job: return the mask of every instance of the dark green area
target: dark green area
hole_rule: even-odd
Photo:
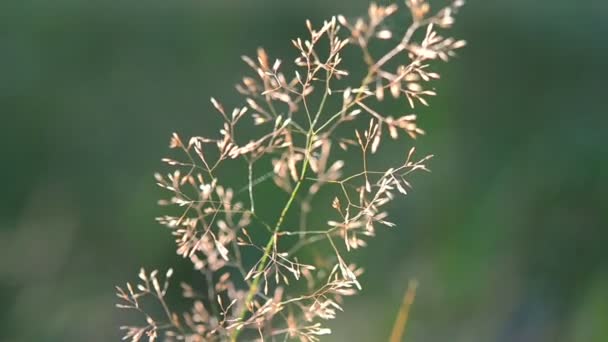
[[[366,290],[359,296],[348,300],[344,312],[332,324],[334,341],[386,341],[408,280],[415,277],[421,283],[408,327],[407,341],[608,341],[608,206],[605,197],[608,190],[608,124],[606,86],[608,51],[608,4],[604,1],[514,1],[471,1],[458,18],[455,34],[470,42],[457,59],[440,67],[443,78],[437,85],[439,96],[421,114],[421,125],[430,133],[416,142],[420,151],[437,155],[431,164],[433,173],[415,178],[413,194],[393,206],[393,217],[399,228],[382,231],[367,249],[352,256],[367,271],[362,280]],[[167,140],[174,130],[186,136],[214,133],[219,122],[207,100],[212,95],[231,105],[239,104],[232,87],[246,69],[238,58],[263,44],[273,56],[290,56],[293,52],[288,40],[302,34],[306,17],[316,22],[338,12],[353,17],[364,13],[367,1],[203,0],[149,1],[5,0],[0,3],[0,315],[0,341],[116,341],[127,316],[114,308],[113,286],[135,278],[139,266],[164,269],[174,264],[179,279],[193,276],[188,263],[175,256],[171,235],[153,220],[164,211],[155,205],[162,192],[155,187],[152,174],[162,168],[159,159],[168,153]],[[267,193],[262,206],[271,207],[274,194]],[[237,187],[247,182],[235,179]]]

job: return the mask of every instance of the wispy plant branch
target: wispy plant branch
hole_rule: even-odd
[[[137,341],[145,336],[153,342],[161,331],[167,341],[217,341],[262,340],[279,336],[313,342],[331,332],[320,323],[336,316],[344,297],[356,294],[362,287],[358,279],[363,270],[347,261],[351,250],[363,247],[379,226],[394,227],[384,207],[399,194],[406,195],[411,187],[408,178],[413,171],[428,171],[426,164],[431,156],[415,158],[414,147],[404,148],[404,157],[389,167],[383,167],[373,156],[382,150],[385,133],[394,141],[404,142],[403,135],[415,138],[424,134],[414,114],[389,114],[380,109],[379,102],[394,101],[407,112],[421,104],[426,106],[436,93],[430,84],[440,76],[431,70],[434,61],[446,61],[465,45],[463,41],[442,37],[438,32],[452,27],[455,12],[464,4],[457,0],[433,14],[425,0],[406,0],[412,19],[410,26],[403,25],[393,16],[399,9],[398,5],[381,6],[371,3],[367,17],[351,20],[337,15],[316,28],[307,20],[308,37],[291,41],[299,53],[293,64],[296,70],[288,74],[279,59],[271,60],[264,49],[258,49],[256,58],[243,57],[243,61],[254,71],[235,87],[244,98],[242,106],[229,111],[215,98],[210,101],[224,123],[216,137],[193,137],[184,142],[177,133],[171,137],[170,147],[182,151],[185,161],[169,158],[162,159],[174,170],[166,175],[156,174],[157,184],[171,194],[159,204],[183,208],[181,214],[160,216],[157,221],[169,228],[175,238],[178,254],[189,259],[205,278],[206,285],[198,288],[182,283],[183,297],[194,300],[191,310],[179,314],[170,309],[165,297],[172,271],[167,272],[163,287],[156,272],[140,272],[140,284],[117,289],[121,307],[144,314],[146,325],[124,327],[126,339]],[[286,199],[272,218],[256,210],[256,192],[260,184],[272,178],[277,198],[285,192]],[[247,185],[235,192],[219,178],[225,168],[234,168],[236,159],[246,163]],[[343,52],[349,48],[360,49],[364,76],[358,80],[343,65]],[[344,175],[345,162],[338,148],[346,151],[357,150],[362,162],[353,174]],[[141,298],[152,296],[159,303],[165,317],[152,317],[141,308]],[[334,210],[320,228],[317,215],[314,228],[308,225],[308,215],[324,204]],[[315,244],[323,243],[332,252],[328,255],[300,252]],[[385,51],[370,49],[370,42],[384,39]],[[401,36],[388,29],[391,19],[404,29]],[[331,200],[317,196],[322,188],[335,195]],[[244,136],[252,134],[252,140],[243,143]],[[296,228],[291,225],[292,216],[300,225]],[[243,258],[257,252],[257,259]],[[298,281],[304,286],[290,286]],[[394,43],[392,36],[402,37]]]

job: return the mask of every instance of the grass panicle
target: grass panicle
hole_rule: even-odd
[[[179,313],[171,308],[165,298],[173,272],[140,271],[138,284],[117,288],[120,308],[140,312],[144,319],[141,325],[123,327],[125,340],[208,341],[264,340],[289,340],[314,341],[332,332],[322,324],[342,311],[343,298],[360,292],[362,285],[358,279],[363,270],[348,261],[352,250],[364,247],[379,227],[395,227],[388,217],[387,204],[410,191],[409,177],[413,172],[426,171],[430,156],[417,157],[413,147],[403,147],[403,155],[392,158],[394,165],[383,168],[373,157],[382,153],[385,139],[390,139],[403,145],[425,133],[412,112],[419,106],[427,106],[436,92],[431,84],[441,76],[432,69],[435,62],[449,60],[465,42],[440,35],[451,27],[463,1],[457,0],[434,12],[425,0],[407,0],[405,6],[371,4],[366,17],[357,19],[336,16],[318,26],[307,21],[308,36],[291,41],[299,56],[290,64],[271,58],[264,49],[259,48],[255,57],[242,57],[252,71],[235,87],[242,96],[242,104],[230,110],[213,97],[210,103],[223,122],[216,136],[184,139],[175,133],[171,138],[169,147],[177,151],[177,157],[162,159],[172,171],[155,176],[158,185],[169,195],[158,203],[179,214],[160,216],[157,221],[169,228],[175,239],[177,253],[190,261],[203,276],[203,283],[181,285],[183,297],[193,301],[188,311]],[[285,200],[272,216],[259,209],[258,185],[271,179],[275,182],[278,199],[283,192]],[[243,167],[247,186],[226,184],[222,176],[226,167]],[[310,226],[310,213],[324,204],[332,212],[320,226]],[[148,314],[143,306],[151,302],[142,298],[152,299],[159,303],[162,314]],[[348,48],[359,50],[360,59],[342,62]],[[385,113],[383,102],[393,103],[392,108],[404,107],[401,114]],[[395,13],[408,10],[412,21],[406,26]],[[342,157],[354,152],[348,166]],[[328,255],[319,255],[318,251],[329,251]]]

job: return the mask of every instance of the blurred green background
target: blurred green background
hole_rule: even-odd
[[[336,333],[327,341],[386,341],[408,280],[416,277],[420,284],[406,334],[406,341],[608,341],[608,124],[606,86],[608,51],[608,2],[568,0],[469,1],[459,17],[453,34],[470,42],[457,59],[440,67],[444,79],[435,84],[440,94],[422,114],[421,125],[430,133],[417,142],[420,150],[438,155],[431,164],[434,173],[415,179],[415,191],[392,212],[399,229],[383,232],[353,259],[366,268],[364,293],[347,301],[346,311],[330,324]],[[0,341],[117,341],[125,317],[114,306],[113,286],[134,279],[139,266],[162,269],[175,264],[183,278],[191,275],[189,263],[175,256],[170,234],[153,220],[164,211],[155,204],[161,193],[154,185],[152,173],[163,168],[159,160],[168,153],[167,143],[171,132],[202,135],[217,130],[208,98],[214,96],[236,104],[234,86],[246,69],[238,57],[264,45],[274,57],[292,53],[289,39],[302,35],[306,17],[316,22],[335,14],[362,15],[368,1],[204,0],[176,0],[168,1],[2,0],[0,8]]]

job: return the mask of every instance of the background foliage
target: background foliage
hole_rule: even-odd
[[[407,341],[605,341],[608,337],[608,280],[607,223],[608,157],[605,81],[608,48],[606,44],[608,5],[602,1],[512,1],[470,1],[459,17],[454,34],[470,41],[460,58],[441,67],[443,79],[437,85],[439,95],[420,116],[420,124],[430,133],[418,141],[419,151],[437,154],[431,165],[434,173],[415,179],[415,191],[392,212],[400,228],[384,232],[354,259],[369,269],[362,279],[367,289],[359,296],[348,300],[345,313],[332,323],[335,333],[330,340],[376,341],[386,339],[408,280],[415,277],[421,282],[407,331]],[[0,177],[3,181],[0,203],[0,341],[117,341],[118,327],[126,318],[114,306],[113,286],[133,278],[140,266],[164,268],[176,264],[179,278],[191,277],[190,264],[177,258],[169,233],[152,220],[163,211],[155,205],[160,193],[151,177],[166,152],[170,132],[202,135],[215,131],[216,119],[208,102],[210,95],[229,101],[237,96],[232,88],[246,68],[238,59],[263,44],[275,57],[293,52],[288,40],[302,34],[306,17],[316,22],[338,12],[353,17],[366,10],[367,1],[201,0],[156,1],[10,0],[0,2]]]

